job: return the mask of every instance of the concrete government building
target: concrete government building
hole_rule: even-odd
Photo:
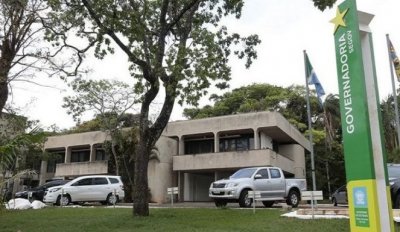
[[[310,149],[310,142],[280,114],[276,112],[258,112],[192,120],[169,122],[157,144],[159,160],[151,160],[148,168],[149,185],[152,197],[152,202],[162,203],[168,201],[167,188],[179,186],[178,200],[183,201],[209,201],[208,190],[211,183],[216,180],[229,177],[235,171],[244,167],[273,165],[282,168],[287,176],[299,178],[305,178],[305,151]],[[83,175],[104,174],[108,173],[107,155],[102,148],[102,143],[108,139],[105,133],[100,131],[90,132],[49,137],[45,144],[44,149],[48,152],[59,154],[60,159],[51,161],[42,161],[40,173],[40,184],[53,178],[72,178]]]

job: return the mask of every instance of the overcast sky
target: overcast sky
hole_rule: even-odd
[[[306,50],[316,73],[327,94],[331,93],[336,94],[338,90],[333,33],[333,24],[328,22],[335,16],[336,7],[322,12],[313,7],[312,0],[246,0],[241,20],[227,19],[226,24],[231,31],[240,33],[244,35],[257,33],[263,42],[257,48],[258,58],[249,69],[245,69],[243,61],[232,60],[232,79],[230,83],[231,89],[255,83],[266,83],[284,87],[294,84],[305,85],[303,51]],[[374,48],[380,96],[383,100],[391,91],[391,85],[389,65],[385,35],[388,33],[396,50],[400,55],[400,20],[399,16],[400,6],[400,0],[357,0],[358,9],[376,15],[370,26],[373,33]],[[67,95],[68,91],[65,84],[60,81],[43,78],[39,82],[58,88],[46,88],[20,83],[16,83],[13,87],[13,97],[9,100],[15,105],[23,109],[22,113],[32,119],[39,119],[43,128],[55,124],[61,128],[70,128],[76,124],[61,106],[63,97]],[[130,82],[125,55],[118,53],[101,61],[92,59],[85,64],[93,69],[90,78],[107,79],[115,79]],[[176,105],[170,120],[183,120],[182,108]],[[210,104],[207,97],[201,100],[201,105]]]

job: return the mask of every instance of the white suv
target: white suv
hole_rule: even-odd
[[[85,176],[79,177],[71,181],[64,185],[55,187],[48,188],[44,196],[43,201],[46,203],[53,203],[59,205],[67,205],[72,202],[84,202],[97,201],[103,204],[112,204],[116,203],[120,199],[124,198],[125,194],[123,190],[123,184],[121,180],[120,176],[98,175],[92,176]]]

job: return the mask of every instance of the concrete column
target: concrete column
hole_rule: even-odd
[[[90,155],[89,162],[94,162],[96,159],[96,149],[95,144],[91,144],[90,147]]]
[[[214,151],[215,153],[219,152],[219,133],[217,132],[212,133],[214,134]]]
[[[180,136],[179,139],[179,145],[178,154],[180,155],[184,155],[185,151],[184,150],[185,146],[184,145],[184,136]]]
[[[40,185],[44,184],[46,180],[47,168],[48,162],[44,160],[42,160],[41,163],[39,178],[39,185]]]
[[[288,145],[283,145],[279,146],[279,152],[283,156],[284,156],[293,161],[293,174],[294,172],[296,178],[305,178],[305,153],[304,148],[297,144],[292,144]]]
[[[273,149],[272,141],[271,137],[267,136],[264,132],[260,132],[260,143],[261,149]]]
[[[178,171],[178,186],[179,192],[178,197],[178,201],[183,202],[184,200],[184,190],[185,186],[184,181],[184,173],[182,171]]]
[[[254,131],[254,144],[255,142],[254,147],[255,151],[256,150],[260,149],[260,140],[259,133],[258,129],[253,129]]]
[[[64,163],[70,163],[71,161],[71,152],[72,148],[70,147],[66,147],[65,150],[66,154],[65,152],[65,159]]]

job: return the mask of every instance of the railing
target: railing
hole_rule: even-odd
[[[108,171],[108,161],[95,161],[93,162],[82,162],[64,163],[60,163],[56,165],[56,169],[55,176],[79,176],[83,175],[102,174],[106,174]]]
[[[173,156],[173,171],[198,170],[216,169],[237,168],[253,166],[265,166],[270,165],[288,168],[291,169],[293,166],[293,161],[283,156],[276,153],[272,150],[268,149],[264,149],[260,150],[256,150],[238,151],[229,152],[209,153],[193,155],[187,155]]]

